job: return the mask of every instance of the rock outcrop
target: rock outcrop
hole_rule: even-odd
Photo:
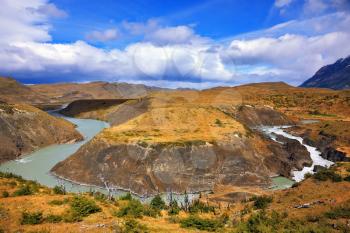
[[[249,138],[234,138],[230,141],[224,143],[190,142],[181,144],[169,143],[144,145],[134,144],[111,144],[100,138],[96,138],[84,146],[76,153],[68,159],[57,164],[52,171],[58,175],[74,181],[103,186],[103,180],[118,188],[129,190],[141,195],[154,194],[171,190],[177,192],[193,192],[213,189],[216,184],[243,186],[253,186],[268,187],[270,183],[270,176],[278,174],[289,176],[293,167],[288,153],[281,153],[282,149],[278,143],[271,145],[274,149],[268,148],[263,140],[257,136]]]
[[[344,59],[340,59],[333,64],[325,66],[318,70],[315,75],[303,83],[300,87],[316,87],[336,89],[350,89],[350,56]]]
[[[0,163],[9,160],[15,159],[24,154],[29,153],[37,149],[51,144],[66,143],[81,140],[82,136],[75,129],[74,125],[62,119],[59,119],[31,106],[22,104],[9,104],[2,102],[0,106]]]

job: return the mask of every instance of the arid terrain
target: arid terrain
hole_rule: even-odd
[[[2,150],[2,161],[12,159],[47,145],[70,142],[81,138],[72,124],[27,104],[43,107],[64,104],[68,104],[60,113],[72,117],[102,120],[109,123],[110,127],[103,130],[71,156],[53,167],[52,172],[61,177],[81,183],[105,186],[127,190],[141,196],[155,195],[159,193],[201,193],[200,202],[184,204],[173,214],[175,206],[170,205],[160,209],[132,200],[110,200],[103,194],[84,194],[78,197],[74,194],[58,195],[63,187],[57,187],[53,190],[6,173],[2,174],[0,188],[3,193],[1,211],[3,230],[11,232],[80,232],[195,232],[199,230],[231,232],[281,232],[294,229],[298,232],[346,232],[349,228],[349,168],[350,92],[325,89],[309,89],[293,87],[283,83],[266,83],[252,84],[235,87],[221,87],[199,91],[195,90],[154,90],[141,96],[132,92],[122,97],[118,94],[102,94],[101,86],[111,86],[103,83],[73,84],[74,97],[65,96],[70,87],[65,84],[57,85],[30,86],[30,95],[34,97],[40,88],[40,101],[26,101],[27,87],[15,82],[17,93],[24,93],[19,100],[3,90],[0,117],[4,122],[1,141],[7,150]],[[275,126],[294,125],[286,130],[292,134],[302,137],[307,144],[314,146],[321,151],[321,156],[337,163],[329,170],[318,169],[316,175],[283,191],[274,191],[270,188],[273,184],[271,177],[280,176],[291,179],[293,170],[299,170],[312,164],[309,153],[298,141],[278,135],[278,143],[260,131],[260,126]],[[72,215],[74,208],[87,208],[87,213],[78,216]],[[126,209],[137,209],[140,213],[129,213]],[[322,191],[314,193],[316,187]]]

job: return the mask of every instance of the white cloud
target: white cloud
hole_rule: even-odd
[[[65,11],[58,8],[57,7],[55,4],[51,3],[47,3],[47,4],[42,5],[36,10],[39,12],[45,15],[56,18],[63,18],[68,17],[68,15]]]
[[[190,27],[186,26],[178,26],[176,27],[170,27],[160,28],[154,31],[147,34],[146,33],[145,39],[149,41],[151,41],[158,44],[176,44],[195,43],[199,43],[204,42],[207,40],[195,34],[194,30]]]
[[[299,84],[314,73],[318,68],[350,54],[350,47],[348,43],[350,39],[350,15],[344,11],[308,19],[290,21],[264,30],[226,39],[226,43],[221,41],[217,42],[201,36],[195,33],[194,28],[186,25],[170,27],[162,27],[159,20],[151,19],[144,23],[123,22],[123,29],[132,35],[143,36],[145,40],[141,42],[130,44],[123,49],[103,49],[95,47],[83,41],[63,44],[51,43],[49,18],[53,16],[53,12],[38,10],[51,3],[44,0],[36,0],[18,1],[3,0],[0,14],[0,73],[27,76],[35,76],[43,79],[49,77],[80,77],[84,80],[97,80],[138,82],[163,85],[174,87],[180,85],[195,87],[207,87],[211,85],[223,85],[262,81],[272,81],[283,80],[295,84]],[[109,29],[105,31],[96,31],[89,34],[88,39],[104,41],[117,39],[121,32],[116,29]]]
[[[275,4],[274,2],[275,7],[280,8],[285,7],[292,3],[293,0],[275,0]]]
[[[118,30],[114,28],[110,29],[107,29],[103,31],[96,31],[96,30],[89,33],[86,37],[88,40],[95,41],[100,41],[104,42],[108,41],[117,40],[119,37],[120,36]]]

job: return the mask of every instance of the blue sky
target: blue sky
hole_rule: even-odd
[[[117,82],[143,83],[149,85],[172,87],[187,87],[204,88],[221,85],[236,85],[253,82],[274,81],[284,81],[296,86],[308,78],[322,66],[350,54],[350,10],[350,0],[209,0],[175,1],[137,0],[133,1],[115,0],[84,1],[80,0],[0,0],[2,6],[0,10],[0,60],[3,64],[0,68],[0,75],[12,76],[25,83],[82,82],[99,80]]]

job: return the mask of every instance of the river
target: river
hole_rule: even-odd
[[[67,191],[77,193],[81,192],[96,191],[107,194],[107,190],[104,188],[91,185],[80,184],[61,179],[50,173],[50,170],[59,162],[67,158],[74,153],[83,145],[93,138],[97,134],[105,128],[109,127],[108,123],[102,121],[87,119],[81,119],[66,117],[56,112],[59,110],[48,112],[56,117],[60,117],[76,125],[78,130],[83,136],[85,140],[70,144],[66,144],[52,145],[38,150],[23,156],[19,159],[6,162],[0,165],[0,171],[5,172],[10,172],[22,176],[24,179],[36,181],[41,184],[49,187],[53,187],[57,185],[64,185]],[[113,189],[112,193],[114,197],[126,194],[126,191]],[[183,203],[184,195],[178,194],[173,194],[173,198],[177,200],[179,203]],[[188,194],[189,201],[197,198],[199,194]],[[151,198],[141,198],[142,201],[149,202]],[[163,199],[168,200],[168,194],[163,194]]]
[[[284,129],[290,127],[288,126],[276,126],[272,127],[262,127],[261,130],[266,134],[273,140],[277,141],[276,136],[276,135],[280,135],[290,139],[294,139],[296,140],[304,146],[305,146],[310,155],[310,156],[312,160],[312,166],[308,167],[304,167],[302,170],[298,171],[299,170],[292,171],[292,176],[294,181],[299,182],[303,180],[306,173],[311,173],[312,175],[315,165],[318,165],[324,167],[329,167],[334,163],[321,157],[321,152],[317,150],[317,148],[308,145],[303,142],[303,138],[296,136],[290,134],[284,131]]]
[[[0,171],[5,172],[11,172],[15,174],[20,175],[25,179],[34,180],[49,187],[54,187],[55,185],[64,184],[65,188],[70,192],[81,192],[88,191],[91,189],[98,191],[105,191],[101,189],[93,186],[80,185],[59,179],[51,174],[50,171],[57,163],[65,159],[77,151],[82,145],[86,143],[102,130],[110,125],[107,123],[102,121],[87,119],[79,119],[66,117],[55,113],[50,113],[58,117],[61,117],[71,122],[77,126],[77,130],[84,136],[84,140],[74,143],[68,144],[52,145],[38,150],[30,154],[23,156],[19,159],[6,162],[0,165]]]

